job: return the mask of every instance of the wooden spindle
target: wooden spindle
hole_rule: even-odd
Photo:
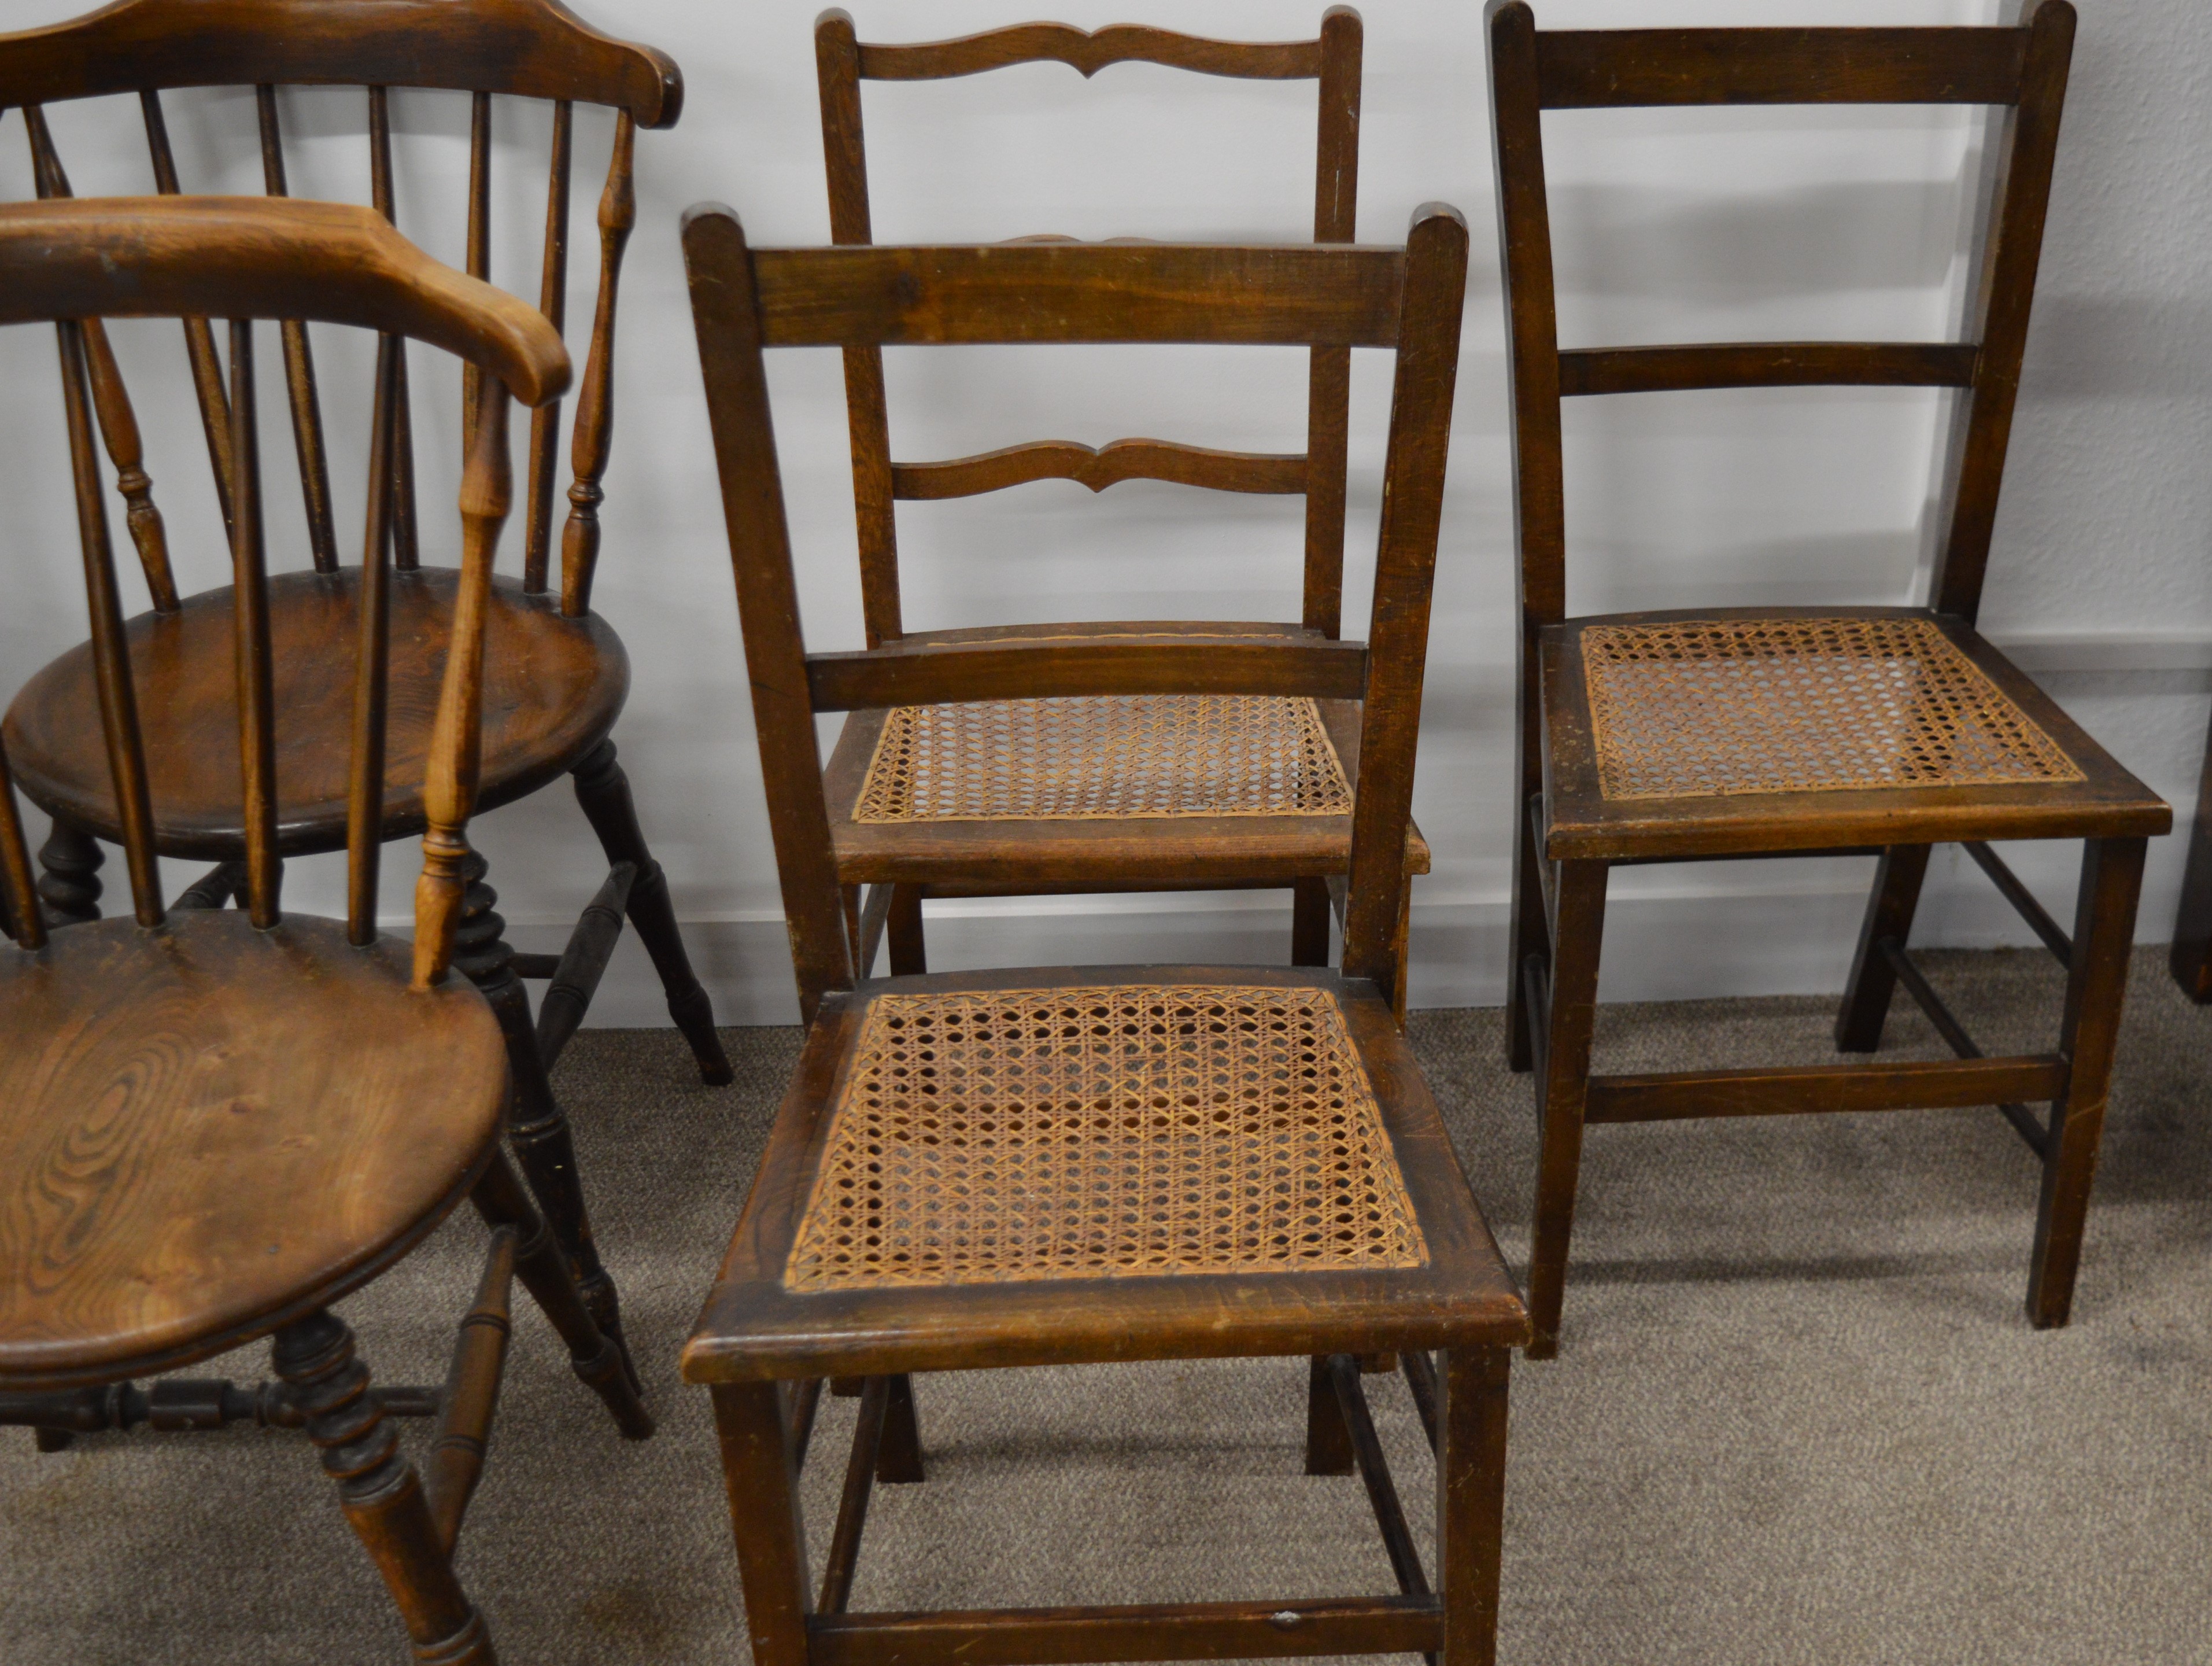
[[[380,340],[362,581],[348,822],[348,940],[363,947],[376,940],[387,715],[390,532],[392,519],[391,456],[396,407],[393,386],[401,338],[387,334]]]
[[[180,606],[167,548],[164,522],[152,500],[150,478],[144,469],[142,436],[103,323],[98,318],[82,320],[94,404],[102,440],[117,472],[117,489],[125,502],[127,526],[156,610],[173,612]],[[32,149],[37,194],[41,199],[68,198],[73,194],[40,106],[25,106],[24,112]]]
[[[46,934],[28,852],[15,800],[4,749],[0,749],[0,926],[26,951],[35,951],[44,945]]]
[[[542,594],[547,590],[556,471],[557,467],[561,400],[554,399],[533,410],[530,436],[523,588],[526,593]],[[574,106],[569,100],[558,100],[555,106],[545,241],[542,268],[540,308],[557,332],[564,331]]]
[[[87,384],[85,330],[81,321],[69,320],[58,325],[65,406],[102,721],[111,775],[119,813],[137,921],[149,928],[160,926],[164,917],[146,766],[98,465],[94,454],[93,418]]]
[[[222,369],[210,324],[206,319],[185,318],[182,323],[220,510],[228,537],[234,532],[231,488],[232,466],[229,451],[230,419]],[[179,195],[180,187],[158,92],[150,88],[141,91],[140,97],[158,192],[165,195]]]
[[[482,377],[475,439],[462,483],[463,558],[442,687],[425,783],[424,866],[417,886],[412,981],[419,989],[441,983],[451,963],[465,890],[462,865],[469,852],[465,832],[475,795],[479,768],[484,623],[496,544],[511,502],[512,481],[507,439],[508,392],[495,375]]]
[[[392,506],[391,529],[396,565],[400,571],[416,571],[419,564],[419,540],[411,429],[411,405],[407,372],[406,340],[393,337],[397,348],[389,398],[392,427],[390,456]],[[373,203],[377,212],[396,226],[388,92],[385,87],[368,88]]]
[[[285,370],[314,570],[325,574],[338,570],[326,457],[311,347],[305,322],[288,319],[281,324]],[[276,198],[288,194],[274,86],[262,84],[255,88],[266,192]]]
[[[234,465],[234,635],[247,876],[246,898],[252,922],[260,930],[278,924],[278,891],[281,876],[276,843],[273,682],[255,398],[252,323],[247,319],[230,321],[232,447]]]
[[[472,94],[471,127],[471,166],[467,217],[466,270],[471,276],[488,281],[490,215],[491,95],[481,91]],[[474,453],[473,425],[478,410],[483,372],[474,363],[464,362],[463,369],[463,432],[465,463]]]
[[[568,493],[572,508],[563,532],[562,613],[577,617],[587,612],[601,536],[598,509],[605,496],[601,482],[611,455],[612,432],[612,362],[618,281],[623,252],[635,221],[635,202],[633,177],[635,123],[627,110],[617,114],[612,159],[599,213],[602,265],[592,340],[578,402],[572,458],[574,477]]]

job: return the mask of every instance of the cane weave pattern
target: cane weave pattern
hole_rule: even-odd
[[[1085,1279],[1406,1268],[1426,1264],[1426,1247],[1368,1080],[1334,996],[1310,988],[1146,985],[877,996],[864,1021],[784,1278],[793,1292]]]
[[[1022,699],[898,708],[885,721],[854,815],[856,822],[1349,814],[1352,792],[1313,699],[1281,696],[1145,695]]]
[[[1696,797],[1756,793],[2077,781],[2084,777],[2058,745],[1931,622],[1921,617],[1699,619],[1638,626],[1590,626],[1581,633],[1601,790],[1607,799]]]

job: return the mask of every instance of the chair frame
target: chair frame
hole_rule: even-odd
[[[893,461],[881,350],[872,346],[846,349],[844,359],[866,645],[872,648],[903,637],[895,503],[973,496],[1043,479],[1072,479],[1096,492],[1127,479],[1156,479],[1220,491],[1304,495],[1306,506],[1302,625],[1328,641],[1340,636],[1347,471],[1350,350],[1324,345],[1310,351],[1308,445],[1302,454],[1237,453],[1154,439],[1121,439],[1099,447],[1060,439],[1032,442],[959,459],[916,464]],[[1130,24],[1089,31],[1052,21],[1011,25],[953,40],[898,44],[861,42],[847,11],[825,9],[814,26],[832,242],[848,246],[873,243],[861,102],[863,82],[947,81],[1024,63],[1061,62],[1087,78],[1110,64],[1133,61],[1237,80],[1313,80],[1319,83],[1314,241],[1338,245],[1355,240],[1363,23],[1351,6],[1329,6],[1315,40],[1282,42],[1224,41]],[[927,970],[921,905],[924,897],[1160,889],[1159,875],[1133,879],[1109,859],[1041,879],[1009,880],[1003,862],[923,880],[859,879],[848,890],[848,927],[860,965],[871,968],[886,936],[894,975]],[[1284,878],[1299,859],[1268,863],[1267,872],[1193,873],[1188,888],[1291,888],[1293,894],[1292,964],[1324,966],[1328,961],[1332,885],[1318,873]],[[866,757],[841,746],[832,776],[855,790]],[[883,866],[882,852],[854,852],[856,872]],[[1415,834],[1414,872],[1427,871],[1427,854]],[[1394,994],[1402,1020],[1403,987]]]
[[[551,100],[554,123],[538,311],[560,331],[566,316],[574,104],[598,103],[617,112],[611,160],[599,210],[599,277],[589,345],[577,396],[566,520],[560,526],[559,615],[604,629],[589,613],[612,432],[616,299],[634,219],[635,131],[673,125],[683,105],[681,74],[667,55],[594,32],[555,0],[385,0],[370,9],[289,0],[119,0],[88,16],[0,39],[0,108],[22,107],[42,199],[71,195],[41,106],[74,98],[137,93],[142,105],[155,180],[165,196],[181,191],[161,105],[162,90],[238,84],[255,87],[265,186],[271,198],[288,194],[277,85],[361,85],[368,96],[370,178],[375,211],[395,218],[389,88],[428,87],[472,94],[466,267],[471,277],[489,278],[494,94]],[[707,995],[688,962],[664,873],[647,845],[612,739],[605,738],[563,765],[610,868],[561,955],[516,953],[507,944],[483,857],[465,852],[459,964],[491,1000],[507,1033],[519,1104],[510,1138],[525,1174],[573,1261],[601,1324],[620,1337],[619,1298],[594,1240],[568,1123],[549,1076],[586,1012],[627,919],[643,940],[707,1082],[731,1080]],[[95,410],[157,613],[181,607],[128,392],[104,332],[94,319],[85,329]],[[372,494],[386,503],[369,533],[402,573],[419,566],[410,381],[404,351],[376,392]],[[282,325],[289,408],[315,572],[340,573],[318,386],[307,324]],[[558,398],[532,412],[527,443],[522,594],[550,605],[561,413]],[[103,855],[96,839],[49,802],[53,834],[40,852],[42,898],[63,924],[99,917]],[[233,517],[232,452],[224,374],[206,320],[183,321],[219,503],[228,525]],[[245,854],[173,834],[161,839],[165,854],[223,858],[178,898],[179,907],[222,908],[249,889]],[[473,434],[478,375],[471,365],[463,374],[465,450]],[[550,981],[534,1020],[523,978]],[[285,845],[295,854],[330,848],[319,834]],[[356,852],[351,884],[359,888],[374,852]]]
[[[222,920],[164,904],[145,758],[97,457],[90,341],[100,317],[228,315],[232,378],[226,412],[239,676],[247,906],[254,934],[280,932],[273,694],[253,360],[253,319],[321,319],[380,330],[379,391],[392,393],[404,336],[447,348],[477,368],[475,432],[461,491],[463,570],[425,782],[427,829],[412,950],[378,934],[375,862],[356,860],[345,929],[297,937],[287,950],[306,965],[319,949],[381,964],[422,998],[468,1005],[485,998],[450,975],[463,906],[465,830],[477,786],[486,599],[511,493],[506,440],[511,389],[540,409],[566,386],[570,368],[556,333],[522,302],[438,265],[368,210],[252,199],[152,198],[0,207],[0,323],[56,319],[108,763],[122,809],[136,921],[108,923],[159,939],[206,984],[224,965]],[[514,1280],[520,1276],[570,1349],[573,1368],[632,1439],[653,1432],[620,1347],[593,1320],[561,1248],[505,1154],[495,1124],[453,1190],[402,1236],[276,1300],[241,1280],[185,1292],[149,1288],[137,1333],[98,1335],[57,1353],[33,1331],[0,1351],[0,1424],[33,1426],[41,1451],[62,1450],[79,1434],[149,1426],[161,1432],[209,1429],[242,1420],[305,1431],[335,1483],[349,1523],[386,1580],[421,1659],[489,1664],[489,1634],[454,1573],[453,1554],[481,1472],[505,1363]],[[486,1263],[442,1389],[375,1387],[332,1303],[372,1280],[410,1250],[465,1197],[492,1228]],[[349,851],[373,855],[381,844],[388,559],[373,559],[366,574],[351,769]],[[0,754],[0,913],[19,955],[61,964],[44,917],[3,751]],[[277,1381],[245,1387],[209,1379],[167,1379],[142,1390],[129,1377],[189,1365],[270,1335]],[[434,1416],[438,1432],[423,1473],[404,1457],[392,1417]],[[84,1170],[83,1183],[127,1198],[130,1180]],[[70,949],[96,942],[92,924],[66,934]],[[375,496],[372,523],[388,515],[390,498]]]
[[[1407,248],[1091,245],[750,249],[732,210],[701,204],[685,216],[684,244],[738,593],[747,672],[808,1043],[723,1270],[684,1356],[686,1380],[711,1385],[755,1655],[763,1666],[894,1660],[1106,1661],[1420,1650],[1458,1665],[1494,1659],[1508,1359],[1526,1322],[1382,994],[1395,982],[1403,854],[1464,278],[1465,224],[1435,204],[1416,213]],[[1111,631],[1057,644],[896,640],[855,653],[806,652],[765,380],[766,348],[1042,340],[1202,341],[1396,347],[1399,361],[1370,644],[1301,635],[1115,639]],[[1346,1014],[1423,1222],[1433,1259],[1418,1270],[1121,1279],[793,1294],[781,1282],[847,1051],[865,1009],[879,994],[1212,981],[1327,988]],[[1364,695],[1342,976],[1316,970],[1121,968],[867,979],[855,975],[817,742],[815,714],[899,703],[1113,691]],[[872,1481],[910,1371],[1093,1360],[1289,1355],[1310,1354],[1309,1470],[1361,1469],[1401,1590],[1391,1598],[897,1614],[846,1613]],[[1430,1590],[1365,1407],[1358,1355],[1395,1354],[1438,1446],[1442,1596]],[[812,1584],[794,1487],[824,1377],[862,1384],[858,1429],[818,1596]],[[1426,1351],[1446,1349],[1441,1383]]]
[[[2067,0],[2043,0],[2014,27],[1687,29],[1539,32],[1525,0],[1490,0],[1488,29],[1513,406],[1520,597],[1518,756],[1508,1054],[1514,1070],[1535,1070],[1541,1146],[1528,1285],[1537,1359],[1555,1354],[1583,1134],[1589,1122],[1998,1104],[2041,1160],[2043,1176],[2027,1309],[2038,1328],[2067,1321],[2101,1128],[2147,836],[2166,831],[2172,814],[1974,632],[2029,317],[2075,18]],[[1648,805],[1609,806],[1595,784],[1576,624],[1567,617],[1560,416],[1562,398],[1662,390],[1824,385],[1957,388],[1929,607],[1920,609],[1707,609],[1694,616],[1889,614],[1931,619],[2064,750],[2087,778],[2069,789],[1922,788],[1710,799],[1674,826]],[[1793,342],[1561,350],[1558,340],[1540,115],[1547,108],[1850,102],[1982,104],[2004,108],[1965,342],[1896,344]],[[1941,1062],[1592,1077],[1589,1058],[1607,875],[1613,866],[1645,861],[1813,854],[1877,854],[1881,861],[1835,1033],[1839,1051],[1875,1052],[1893,993],[1901,983],[1960,1057]],[[2069,972],[2062,1034],[2055,1053],[1986,1059],[1904,952],[1932,844],[1960,841]],[[1988,844],[1993,838],[2084,838],[2087,842],[2070,942]],[[2039,1125],[2021,1101],[2051,1102]],[[1619,615],[1623,623],[1692,615]]]

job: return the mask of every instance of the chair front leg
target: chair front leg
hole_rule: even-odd
[[[1541,1134],[1535,1199],[1532,1217],[1528,1296],[1533,1337],[1526,1351],[1531,1359],[1556,1357],[1566,1265],[1578,1182],[1608,867],[1602,862],[1570,861],[1559,863],[1547,1014],[1532,1019],[1544,1024],[1546,1043],[1537,1085]]]
[[[2027,1301],[2028,1317],[2039,1329],[2067,1323],[2102,1133],[2148,841],[2134,837],[2092,840],[2085,849],[2060,1049],[2070,1061],[2065,1097],[2053,1104],[2048,1130]]]
[[[793,1440],[778,1383],[716,1384],[712,1396],[755,1666],[809,1666],[809,1640],[806,1620],[813,1607]]]
[[[1497,1657],[1510,1349],[1494,1347],[1450,1350],[1445,1353],[1438,1456],[1438,1556],[1445,1638],[1439,1666],[1494,1666]]]
[[[100,918],[100,901],[104,891],[98,874],[105,859],[100,845],[89,835],[57,818],[52,822],[49,836],[38,854],[42,873],[35,886],[52,925],[89,923]]]
[[[1886,848],[1879,861],[1852,969],[1835,1026],[1835,1043],[1839,1052],[1869,1053],[1877,1050],[1896,982],[1895,970],[1879,946],[1886,939],[1893,939],[1901,949],[1907,941],[1931,852],[1929,846],[1893,846]]]
[[[276,1334],[272,1351],[275,1371],[292,1390],[325,1471],[338,1483],[342,1508],[398,1606],[418,1663],[431,1666],[492,1666],[495,1657],[486,1626],[468,1599],[442,1547],[426,1493],[414,1468],[399,1453],[398,1433],[369,1393],[369,1371],[356,1357],[349,1328],[325,1310],[289,1324]]]

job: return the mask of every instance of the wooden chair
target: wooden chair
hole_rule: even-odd
[[[560,429],[557,399],[535,412],[529,434],[523,575],[492,588],[481,809],[497,808],[568,774],[611,867],[561,957],[512,952],[481,856],[470,853],[459,964],[489,996],[507,1035],[519,1102],[509,1138],[604,1326],[620,1338],[617,1298],[594,1244],[568,1125],[548,1079],[551,1065],[582,1018],[626,916],[643,939],[708,1082],[731,1079],[706,996],[688,964],[661,870],[645,843],[610,735],[629,691],[629,657],[612,629],[590,609],[611,426],[617,284],[634,216],[635,130],[672,125],[681,106],[681,76],[665,54],[597,34],[553,0],[381,0],[374,5],[306,0],[123,0],[79,21],[0,38],[0,107],[24,108],[42,198],[70,190],[39,106],[64,99],[135,92],[142,103],[155,181],[165,194],[180,189],[160,100],[163,88],[254,85],[267,192],[282,197],[287,185],[276,86],[340,83],[366,88],[374,205],[389,219],[395,212],[387,88],[430,86],[473,94],[467,262],[472,276],[489,277],[494,94],[554,100],[552,152],[539,307],[558,331],[565,313],[574,103],[598,103],[617,111],[611,166],[601,201],[599,289],[579,398],[558,598],[549,591]],[[179,599],[126,391],[96,324],[87,334],[97,413],[155,605],[125,630],[145,706],[155,848],[222,865],[180,897],[179,906],[218,906],[244,892],[246,841],[229,757],[231,680],[228,589]],[[341,565],[311,345],[305,323],[290,321],[282,336],[313,569],[272,579],[270,628],[280,694],[278,848],[287,857],[344,848],[348,830],[351,639],[360,617],[363,569]],[[82,648],[31,679],[7,714],[4,733],[24,792],[54,819],[40,892],[62,921],[98,917],[100,839],[118,841],[124,830],[103,760],[94,654]],[[378,535],[393,546],[392,705],[398,727],[387,764],[383,837],[411,837],[424,827],[420,767],[456,593],[453,571],[420,565],[408,371],[403,355],[377,416],[390,508]],[[184,325],[220,502],[233,513],[222,376],[208,325]],[[534,1025],[521,977],[551,979]]]
[[[501,1143],[509,1092],[507,1048],[486,996],[449,972],[464,903],[466,824],[477,784],[492,563],[511,496],[506,442],[509,393],[541,410],[567,386],[571,368],[556,331],[527,305],[431,261],[367,208],[256,199],[153,198],[0,205],[0,323],[56,319],[106,755],[131,878],[134,915],[48,932],[0,750],[0,919],[15,941],[0,951],[0,1422],[35,1426],[50,1450],[81,1431],[207,1428],[244,1419],[306,1431],[403,1614],[419,1661],[491,1663],[491,1642],[453,1571],[453,1547],[480,1471],[505,1358],[511,1280],[519,1274],[626,1435],[641,1439],[653,1426]],[[343,923],[278,910],[282,768],[253,380],[254,318],[336,322],[380,331],[380,385],[392,397],[404,337],[446,349],[478,368],[475,436],[461,496],[463,556],[431,741],[410,763],[427,826],[412,948],[376,931],[377,859],[398,724],[391,723],[394,574],[379,532],[391,499],[375,496],[352,669],[348,917]],[[95,453],[90,320],[118,315],[228,318],[236,692],[228,779],[239,784],[248,880],[243,912],[165,907],[157,862],[148,690],[131,657]],[[333,1304],[399,1261],[465,1199],[493,1229],[484,1273],[442,1390],[375,1387]],[[127,1379],[190,1364],[271,1335],[276,1383],[166,1380],[143,1390]],[[391,1416],[439,1420],[424,1471],[405,1460]]]
[[[763,1666],[836,1662],[1136,1660],[1420,1651],[1458,1666],[1493,1658],[1508,1364],[1525,1316],[1389,1008],[1425,640],[1465,271],[1464,222],[1433,204],[1415,216],[1407,248],[1066,244],[749,250],[732,212],[707,204],[685,216],[684,244],[739,599],[746,663],[808,1042],[726,1262],[683,1357],[686,1380],[712,1386],[756,1660]],[[766,391],[763,348],[1040,341],[1266,344],[1395,348],[1397,373],[1370,645],[1295,629],[1105,627],[1062,640],[901,637],[856,653],[805,652]],[[1343,970],[1151,967],[858,978],[845,926],[833,816],[815,742],[815,714],[936,702],[1161,694],[1362,699]],[[848,1613],[862,1525],[891,1409],[911,1371],[1093,1361],[1312,1354],[1308,1468],[1363,1471],[1401,1590],[1390,1598],[979,1612]],[[1397,1354],[1438,1446],[1441,1590],[1430,1588],[1369,1420],[1356,1355]],[[867,1380],[818,1599],[805,1557],[794,1479],[823,1377]],[[1447,1350],[1440,1389],[1426,1349]]]
[[[2167,831],[2172,813],[1974,629],[2026,332],[2075,16],[2065,0],[2043,0],[2021,27],[1666,30],[1540,33],[1521,0],[1493,0],[1487,11],[1514,408],[1522,600],[1519,792],[1510,1035],[1512,1067],[1536,1069],[1542,1144],[1528,1287],[1537,1358],[1553,1354],[1584,1126],[1704,1116],[1998,1105],[2042,1160],[2043,1177],[2027,1304],[2038,1327],[2066,1322],[2104,1112],[2147,836]],[[1558,345],[1540,111],[1601,106],[1852,102],[2002,105],[1999,181],[1987,210],[1967,340],[1959,344],[1765,343],[1562,350]],[[1960,388],[1933,593],[1923,608],[1717,608],[1567,618],[1559,403],[1563,397],[1660,390],[1816,385],[1899,385]],[[1881,857],[1836,1038],[1843,1052],[1875,1052],[1893,990],[1901,983],[1959,1056],[1956,1061],[1592,1078],[1589,1059],[1607,878],[1612,867],[1655,861],[1847,854]],[[1931,845],[1959,841],[2069,971],[2063,1028],[2055,1052],[1985,1058],[1904,952]],[[2041,837],[2087,841],[2072,940],[2051,920],[1986,842]],[[2051,1101],[2045,1124],[2020,1102]]]
[[[860,967],[869,969],[885,932],[894,974],[925,971],[923,897],[1289,886],[1293,893],[1292,964],[1328,964],[1332,875],[1340,890],[1350,845],[1349,784],[1359,721],[1356,703],[1144,697],[958,712],[913,707],[848,719],[829,764],[834,834]],[[1340,636],[1346,498],[1349,350],[1316,346],[1310,356],[1308,449],[1301,454],[1237,453],[1150,439],[1121,439],[1100,448],[1055,439],[928,464],[892,461],[881,352],[869,345],[844,352],[866,643],[952,640],[944,632],[910,636],[902,625],[894,503],[975,496],[1042,479],[1072,479],[1097,492],[1121,481],[1153,478],[1220,491],[1305,496],[1303,628],[1322,641]],[[817,19],[816,44],[833,242],[864,246],[873,241],[860,98],[862,82],[941,81],[1022,63],[1057,60],[1087,77],[1111,64],[1134,60],[1225,77],[1318,82],[1315,241],[1345,244],[1354,240],[1363,26],[1357,11],[1339,4],[1325,12],[1316,40],[1282,43],[1224,42],[1127,24],[1087,32],[1059,23],[1028,23],[937,43],[862,44],[847,12],[831,9]],[[1410,872],[1429,872],[1429,851],[1416,829],[1409,833]],[[991,630],[999,641],[1062,631]],[[1249,761],[1221,769],[1222,752]]]

